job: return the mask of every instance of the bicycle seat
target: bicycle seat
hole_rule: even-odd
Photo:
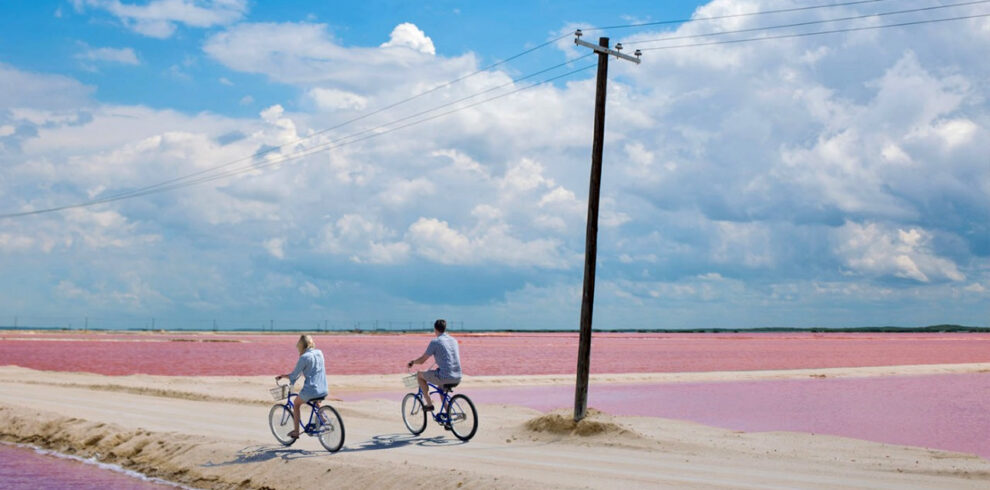
[[[327,396],[320,396],[322,397],[318,397],[310,399],[307,403],[313,402],[324,401],[326,397]]]
[[[454,383],[444,384],[442,386],[443,391],[450,391],[454,388],[458,386],[460,382],[459,381]]]

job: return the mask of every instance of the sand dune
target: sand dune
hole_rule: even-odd
[[[715,487],[890,488],[984,488],[990,477],[990,462],[975,456],[800,433],[743,433],[684,422],[646,417],[615,417],[595,412],[584,428],[568,426],[567,413],[543,414],[521,406],[479,405],[481,426],[475,439],[464,445],[434,425],[418,438],[408,434],[401,423],[397,400],[372,399],[355,402],[333,402],[344,418],[348,436],[343,451],[328,455],[315,440],[304,438],[289,449],[275,444],[266,424],[268,377],[177,378],[144,375],[116,377],[79,373],[52,373],[3,366],[0,370],[0,438],[30,443],[68,453],[91,456],[151,475],[199,487],[222,488],[293,488],[319,486],[402,488],[414,487],[595,488]],[[398,376],[350,376],[331,379],[332,391],[395,389]],[[469,386],[572,382],[559,377],[472,378]],[[775,376],[854,375],[853,371],[817,370],[813,372],[779,373]],[[655,383],[653,375],[609,375],[632,383],[643,377]],[[978,370],[988,366],[929,367],[925,369]]]

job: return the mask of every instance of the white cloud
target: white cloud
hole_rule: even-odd
[[[362,255],[356,255],[351,258],[357,262],[362,262],[374,264],[397,264],[406,262],[410,253],[410,248],[409,244],[402,242],[384,243],[374,242],[370,242],[368,252]]]
[[[271,238],[263,243],[264,248],[267,250],[270,255],[281,260],[285,258],[285,254],[284,249],[286,242],[285,238]]]
[[[421,30],[415,25],[411,23],[401,23],[394,28],[390,35],[390,39],[380,46],[384,48],[393,47],[406,47],[424,53],[431,55],[435,55],[436,51],[432,40]]]
[[[421,177],[410,180],[398,180],[391,183],[383,190],[379,196],[380,200],[386,204],[392,206],[402,206],[414,200],[424,198],[433,195],[436,189],[434,184],[430,180]]]
[[[300,293],[310,297],[317,298],[321,296],[321,292],[318,286],[309,281],[305,281],[298,289]]]
[[[421,49],[406,49],[395,46],[383,47],[347,47],[333,37],[325,24],[300,23],[240,23],[209,37],[202,47],[206,54],[231,69],[243,72],[263,74],[274,80],[304,86],[307,92],[316,88],[344,91],[364,98],[380,94],[393,103],[398,96],[421,91],[443,81],[461,75],[468,70],[474,69],[474,57],[470,55],[454,58],[433,57]]]
[[[518,267],[564,268],[568,266],[567,261],[560,256],[557,240],[538,239],[530,241],[523,241],[511,235],[505,225],[489,225],[473,231],[470,236],[452,228],[447,222],[433,218],[421,218],[410,226],[406,235],[406,241],[410,243],[416,253],[432,261],[443,264],[460,265],[485,264],[502,264]]]
[[[967,119],[952,119],[937,122],[933,129],[943,140],[948,148],[954,148],[965,144],[971,142],[979,130],[977,124]]]
[[[854,272],[873,275],[899,277],[925,283],[935,280],[964,281],[966,277],[951,260],[937,256],[929,245],[933,237],[924,230],[916,228],[896,229],[885,228],[875,223],[863,224],[849,222],[837,231],[837,252],[844,261],[844,265]]]
[[[308,96],[315,104],[319,108],[325,110],[357,110],[364,109],[367,104],[367,99],[361,96],[351,92],[329,88],[321,88],[317,87],[312,89],[308,92]]]
[[[528,158],[524,158],[518,161],[510,163],[510,166],[501,181],[502,188],[509,192],[529,191],[544,186],[549,187],[554,185],[554,180],[546,178],[543,174],[545,168],[538,162]]]
[[[8,233],[0,233],[0,249],[8,253],[21,251],[22,252],[32,250],[35,244],[35,240],[28,236],[13,235]]]
[[[103,10],[118,18],[129,29],[149,37],[167,38],[173,35],[178,24],[199,28],[205,28],[233,23],[241,19],[247,12],[247,2],[243,0],[154,0],[142,5],[127,3],[116,0],[73,0],[76,9],[82,11],[88,8]]]
[[[76,59],[92,62],[97,62],[116,63],[128,65],[139,65],[140,61],[132,48],[111,48],[107,47],[95,48],[91,48],[87,47],[85,51],[76,55]]]
[[[93,103],[88,99],[96,89],[81,83],[74,79],[59,75],[35,73],[20,70],[10,65],[0,62],[0,86],[5,87],[0,92],[0,107],[9,108],[29,107],[37,110],[60,109],[76,109],[88,107]]]

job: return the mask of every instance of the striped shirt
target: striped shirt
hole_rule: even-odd
[[[446,380],[460,380],[462,376],[459,355],[459,350],[457,341],[452,337],[444,333],[432,340],[426,349],[425,356],[433,356],[438,367],[438,376]]]

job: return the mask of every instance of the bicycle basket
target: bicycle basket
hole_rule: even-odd
[[[289,385],[280,385],[269,390],[274,400],[281,400],[287,398],[289,393]]]
[[[403,384],[408,388],[413,389],[419,386],[417,378],[417,375],[413,374],[413,375],[406,376],[402,378]]]

